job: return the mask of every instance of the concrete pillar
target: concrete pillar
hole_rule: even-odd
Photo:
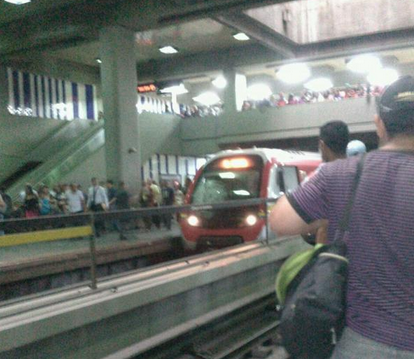
[[[101,74],[103,106],[105,122],[105,140],[106,156],[107,178],[116,181],[125,181],[132,192],[137,192],[141,186],[141,155],[139,133],[139,120],[136,107],[137,99],[137,75],[135,53],[135,38],[133,32],[120,27],[107,27],[100,31]]]
[[[245,75],[237,72],[233,69],[228,69],[223,71],[224,76],[228,82],[223,94],[224,108],[225,113],[235,113],[241,110],[243,103],[247,97],[246,90],[247,92],[247,83]]]

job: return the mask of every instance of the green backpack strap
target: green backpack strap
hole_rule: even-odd
[[[287,291],[290,284],[303,268],[313,257],[315,252],[324,246],[323,244],[318,244],[314,246],[314,247],[304,251],[296,253],[289,257],[283,264],[278,272],[276,280],[276,293],[279,304],[283,305],[285,301]]]

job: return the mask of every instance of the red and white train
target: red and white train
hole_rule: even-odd
[[[313,172],[321,163],[320,155],[316,153],[256,148],[253,149],[222,151],[207,162],[197,173],[193,184],[190,188],[186,198],[186,204],[203,205],[221,203],[227,201],[267,198],[277,198],[282,194],[297,187],[303,178]],[[206,210],[189,212],[181,214],[180,223],[185,247],[192,249],[207,247],[222,247],[266,238],[265,205],[246,205],[241,207],[222,209],[211,209],[207,206]]]

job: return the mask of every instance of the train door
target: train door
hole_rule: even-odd
[[[291,192],[299,186],[299,172],[297,166],[278,166],[276,165],[271,169],[269,177],[268,194],[268,198],[276,199],[287,193]],[[268,231],[268,239],[272,240],[276,238],[276,235],[272,232],[268,226],[267,233]],[[268,215],[274,205],[272,203],[268,205]],[[263,233],[261,237],[266,239],[266,233]]]
[[[277,179],[277,184],[281,192],[285,194],[290,192],[296,189],[299,185],[299,172],[297,167],[295,166],[282,166],[278,168]]]

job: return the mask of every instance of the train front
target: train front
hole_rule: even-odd
[[[193,186],[188,197],[189,204],[196,205],[204,205],[222,203],[228,201],[240,201],[240,206],[234,208],[218,209],[207,209],[200,211],[189,212],[182,214],[180,222],[185,246],[190,249],[211,247],[218,248],[255,240],[263,233],[265,224],[264,206],[243,204],[245,200],[261,198],[266,197],[266,179],[264,158],[258,155],[233,155],[231,156],[221,156],[210,161],[197,175]]]

